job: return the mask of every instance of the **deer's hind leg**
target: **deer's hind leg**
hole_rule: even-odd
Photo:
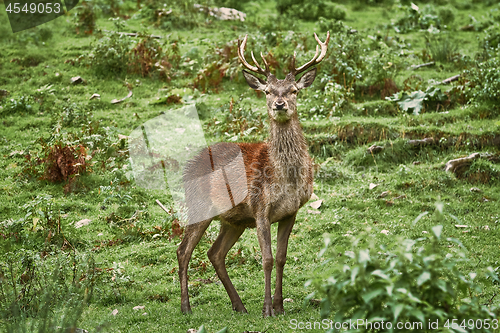
[[[233,246],[239,238],[246,228],[230,224],[221,220],[221,226],[219,234],[216,240],[208,252],[208,256],[227,292],[232,303],[232,309],[239,312],[248,313],[242,302],[228,275],[225,264],[225,259],[228,252]]]
[[[184,236],[177,250],[177,255],[179,266],[179,276],[181,288],[181,311],[184,313],[191,313],[188,290],[188,279],[187,272],[192,253],[194,249],[202,237],[205,231],[213,219],[208,219],[197,223],[190,224],[185,227]]]

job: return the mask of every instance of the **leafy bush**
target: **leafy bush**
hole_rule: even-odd
[[[20,96],[15,96],[14,98],[6,99],[4,101],[3,107],[0,111],[0,114],[6,115],[10,115],[19,113],[24,114],[30,114],[36,112],[37,108],[37,105],[32,97],[28,95],[24,95]]]
[[[249,141],[265,132],[265,126],[262,113],[242,106],[237,102],[231,99],[230,103],[222,106],[218,111],[215,117],[207,122],[207,128],[208,132],[219,138],[222,138],[226,141]]]
[[[407,7],[401,7],[404,11],[404,15],[398,19],[394,25],[395,29],[399,32],[405,33],[410,31],[423,29],[425,30],[432,27],[440,29],[444,27],[445,24],[449,24],[453,22],[455,16],[453,7],[449,6],[437,8],[431,5],[427,5],[421,8],[412,3]]]
[[[128,55],[131,48],[132,42],[130,37],[116,33],[109,33],[97,41],[92,50],[87,56],[83,57],[83,63],[93,68],[97,74],[102,76],[111,75],[118,75],[127,71]]]
[[[318,20],[320,16],[327,19],[344,20],[347,14],[346,9],[342,6],[329,1],[322,0],[315,2],[311,2],[303,0],[278,0],[277,4],[277,8],[280,14],[288,14],[295,17],[306,20],[313,21]]]
[[[92,34],[96,27],[96,16],[93,3],[91,0],[83,0],[80,5],[76,7],[74,19],[74,23],[76,30],[77,35],[81,32],[87,34]]]
[[[476,332],[492,332],[491,320],[496,318],[493,306],[484,305],[480,297],[482,289],[476,278],[480,276],[489,279],[490,283],[500,282],[493,268],[488,267],[485,272],[464,274],[459,267],[468,262],[467,253],[459,240],[450,238],[443,239],[442,235],[443,225],[435,225],[430,236],[416,239],[400,239],[387,245],[377,245],[370,241],[369,230],[353,241],[352,251],[338,253],[330,248],[335,241],[325,234],[325,246],[320,252],[319,256],[325,259],[317,269],[313,278],[306,282],[306,286],[312,284],[316,291],[308,296],[308,300],[318,294],[322,297],[320,305],[322,318],[328,318],[334,314],[334,322],[340,322],[361,320],[363,324],[357,331],[371,330],[375,327],[388,332],[397,331],[396,326],[397,322],[406,322],[421,323],[422,331],[439,328],[429,325],[437,321],[440,329],[447,326],[451,329],[466,332],[461,328],[470,329]],[[435,215],[437,221],[443,221],[443,204],[438,203]],[[477,320],[490,321],[490,326],[471,327]],[[428,213],[423,213],[415,220],[414,224],[423,216]],[[458,324],[452,324],[454,319],[458,319]],[[456,251],[449,252],[450,245]]]
[[[176,29],[192,29],[198,27],[200,23],[205,21],[204,16],[206,14],[194,6],[197,2],[193,0],[174,0],[167,3],[157,0],[147,0],[139,11],[134,14],[133,18],[138,19],[146,19],[153,23],[157,26],[167,30]]]
[[[133,39],[125,35],[114,32],[112,32],[99,39],[89,54],[80,57],[82,63],[93,68],[97,75],[105,76],[110,75],[119,75],[127,72],[137,74],[139,74],[144,77],[156,73],[161,77],[170,80],[173,74],[171,69],[179,65],[180,58],[178,46],[176,41],[170,44],[167,42],[162,45],[156,39],[145,33],[138,34],[139,40]]]
[[[500,73],[498,69],[500,65],[500,57],[495,57],[479,64],[475,67],[469,70],[464,70],[464,75],[469,80],[468,84],[470,88],[465,91],[466,96],[468,97],[470,102],[489,101],[497,103],[500,102]]]

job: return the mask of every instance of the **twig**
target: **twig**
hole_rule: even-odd
[[[454,81],[457,81],[460,77],[462,75],[458,74],[460,75],[456,75],[452,77],[446,79],[442,81],[442,84],[448,84]]]
[[[132,95],[133,94],[131,89],[129,89],[129,92],[127,96],[123,98],[118,100],[119,99],[114,99],[110,102],[113,104],[121,103],[122,102],[126,99],[131,97]]]
[[[413,65],[409,68],[413,69],[417,69],[423,67],[431,66],[435,64],[435,62],[433,61],[431,62],[417,65]]]
[[[169,210],[163,205],[162,204],[157,198],[156,203],[168,214],[170,214]]]

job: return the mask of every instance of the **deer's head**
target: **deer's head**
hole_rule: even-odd
[[[286,122],[297,115],[296,106],[296,100],[298,92],[302,89],[310,86],[313,82],[316,76],[316,67],[308,71],[296,81],[296,76],[304,72],[311,67],[320,63],[326,55],[330,35],[328,31],[326,40],[323,44],[314,33],[316,41],[320,44],[316,48],[316,53],[312,60],[299,68],[295,68],[295,64],[296,54],[294,53],[292,61],[292,71],[286,75],[285,79],[280,80],[270,73],[269,67],[262,53],[260,53],[266,69],[262,69],[255,59],[253,52],[251,53],[252,59],[256,66],[252,66],[245,60],[244,53],[248,35],[246,35],[243,41],[239,43],[238,52],[238,56],[244,67],[255,73],[263,75],[267,78],[264,80],[247,71],[243,70],[243,74],[249,86],[253,89],[265,92],[267,101],[267,108],[270,119],[281,123]],[[321,53],[319,47],[321,45]]]

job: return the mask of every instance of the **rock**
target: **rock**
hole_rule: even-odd
[[[80,228],[89,224],[90,224],[91,220],[89,219],[83,219],[79,221],[74,223],[75,228]]]
[[[373,145],[369,147],[367,151],[368,153],[375,154],[381,152],[384,148],[383,146],[379,146]]]
[[[85,79],[84,81],[83,78],[79,76],[75,76],[77,77],[72,77],[70,81],[71,81],[71,84],[78,84],[85,83]]]
[[[319,209],[321,206],[323,200],[316,200],[318,201],[313,201],[315,202],[310,203],[310,207],[314,208],[315,209]]]

